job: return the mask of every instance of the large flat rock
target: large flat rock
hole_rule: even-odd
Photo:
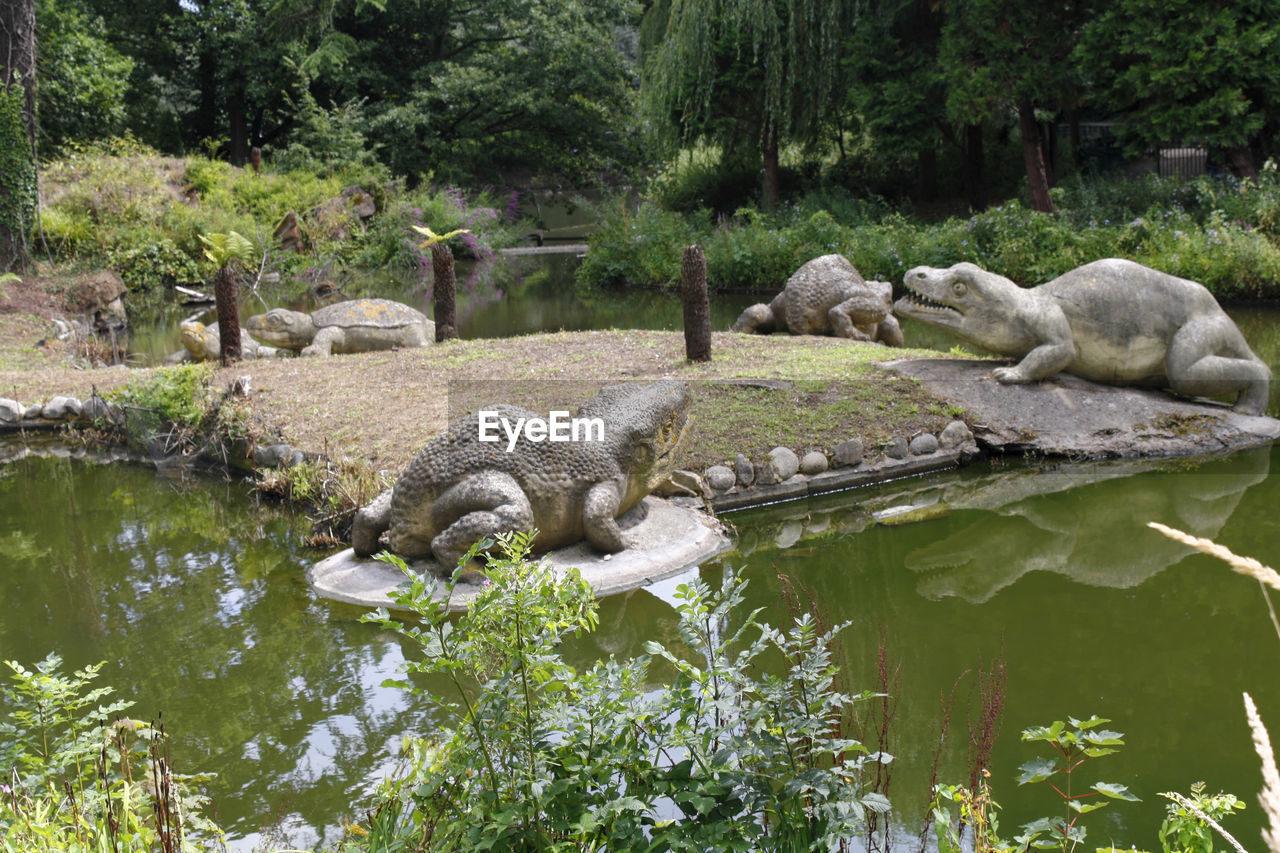
[[[1003,452],[1032,452],[1078,458],[1124,458],[1199,454],[1267,445],[1280,438],[1280,421],[1273,418],[1238,414],[1225,405],[1209,401],[1180,398],[1164,391],[1101,385],[1065,373],[1029,385],[1002,385],[992,377],[993,361],[946,359],[918,359],[886,363],[885,369],[919,379],[929,394],[964,408],[978,443]]]
[[[599,597],[634,589],[682,572],[725,550],[730,543],[721,523],[704,513],[650,496],[619,520],[629,547],[613,555],[600,554],[584,542],[547,553],[545,560],[558,569],[577,568]],[[407,580],[399,570],[379,560],[357,558],[350,548],[317,562],[307,573],[307,580],[322,597],[369,607],[396,608],[388,595]],[[473,573],[475,579],[457,584],[449,607],[464,610],[478,590],[479,576]],[[409,564],[418,574],[429,573],[440,579],[447,573],[437,562],[426,560]]]

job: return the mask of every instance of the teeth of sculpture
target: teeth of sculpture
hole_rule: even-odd
[[[957,310],[950,307],[934,301],[917,293],[909,292],[908,297],[911,302],[918,307],[931,310],[954,311]]]

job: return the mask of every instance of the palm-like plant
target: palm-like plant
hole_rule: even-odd
[[[217,267],[213,281],[219,328],[219,339],[222,365],[226,366],[241,359],[241,340],[236,283],[236,275],[242,266],[252,262],[256,256],[256,248],[251,240],[234,231],[223,233],[213,233],[199,236],[205,247],[205,257]]]

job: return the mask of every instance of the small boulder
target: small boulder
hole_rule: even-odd
[[[736,478],[739,485],[745,488],[750,486],[754,483],[756,475],[754,464],[744,455],[740,453],[735,456],[734,469]]]
[[[14,400],[6,398],[0,398],[0,423],[15,423],[22,419],[24,414],[24,409],[22,405]]]
[[[704,497],[706,487],[702,478],[695,472],[687,470],[676,470],[653,490],[653,494],[659,497]]]
[[[863,445],[860,439],[856,438],[841,442],[834,446],[832,456],[832,462],[835,467],[850,467],[859,464],[863,459]]]
[[[83,402],[81,413],[83,417],[91,419],[105,418],[109,413],[110,408],[108,403],[101,397],[95,394]]]
[[[708,486],[716,492],[725,492],[732,488],[736,481],[736,476],[733,470],[723,465],[717,465],[707,468],[702,474]]]
[[[810,451],[800,460],[800,471],[807,475],[813,475],[821,473],[827,470],[829,466],[827,458],[821,451]]]
[[[25,419],[30,420],[35,419],[40,417],[43,409],[43,403],[32,403],[27,406],[23,412],[22,417]]]
[[[906,458],[909,452],[909,446],[907,440],[901,436],[896,436],[892,440],[886,447],[884,451],[885,456],[889,458],[898,460]]]
[[[361,219],[366,219],[374,215],[377,209],[374,197],[357,185],[350,185],[342,190],[341,196],[348,210]]]
[[[63,294],[63,301],[69,311],[83,315],[98,329],[122,329],[127,323],[127,316],[123,298],[127,291],[124,283],[116,273],[111,271],[103,271],[79,277],[69,284]]]
[[[42,416],[47,419],[56,420],[79,417],[82,408],[80,401],[75,398],[60,395],[54,397],[45,404],[42,410]]]
[[[918,456],[930,455],[937,452],[939,447],[939,441],[935,436],[929,433],[924,433],[913,438],[909,444],[909,451],[911,455]]]
[[[252,453],[253,462],[256,466],[264,468],[275,468],[283,466],[286,461],[291,459],[294,450],[290,445],[283,443],[268,445],[259,445],[254,447]]]
[[[769,458],[757,461],[753,464],[755,476],[754,483],[757,486],[766,486],[775,484],[781,481],[777,471]]]
[[[793,451],[785,447],[776,447],[768,453],[771,464],[777,474],[778,482],[783,482],[796,474],[799,469],[799,459]]]
[[[964,422],[957,420],[949,423],[939,435],[939,445],[942,449],[947,450],[958,447],[973,438],[971,431]]]
[[[290,210],[277,226],[273,233],[274,238],[278,241],[280,250],[284,252],[299,251],[303,244],[303,235],[298,225],[297,214]]]

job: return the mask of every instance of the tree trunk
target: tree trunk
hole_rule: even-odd
[[[763,181],[762,204],[763,208],[767,213],[776,211],[779,201],[779,144],[776,126],[771,122],[765,132],[762,148],[763,160]]]
[[[938,195],[937,174],[937,156],[936,149],[932,147],[919,150],[917,157],[917,181],[916,196],[918,201],[926,202],[936,199]]]
[[[1072,107],[1068,113],[1070,149],[1070,154],[1072,165],[1078,172],[1081,167],[1081,151],[1082,141],[1080,115],[1079,107]]]
[[[693,245],[686,248],[683,254],[681,274],[684,331],[687,360],[702,362],[711,361],[711,333],[705,255],[700,245]]]
[[[453,255],[448,246],[442,243],[436,243],[431,246],[433,277],[433,293],[435,328],[435,338],[437,343],[458,338],[456,315],[456,288]]]
[[[233,166],[244,166],[249,156],[249,134],[243,94],[238,92],[230,97],[227,105],[229,126],[229,159]]]
[[[1228,156],[1232,170],[1241,180],[1257,180],[1260,175],[1251,151],[1246,145],[1228,150]]]
[[[34,0],[0,0],[0,272],[15,270],[24,271],[31,268],[26,236],[33,223],[37,201],[35,124],[36,114],[35,13]]]
[[[242,359],[241,334],[238,313],[237,285],[235,267],[230,264],[219,269],[214,278],[214,292],[218,317],[221,364],[226,367]]]
[[[1040,144],[1037,124],[1035,118],[1033,105],[1028,101],[1020,101],[1017,106],[1024,159],[1031,199],[1031,205],[1034,210],[1045,212],[1053,212],[1053,207],[1049,193],[1049,188],[1042,148]]]
[[[988,204],[987,190],[985,180],[985,155],[983,141],[983,127],[979,124],[966,125],[963,148],[964,160],[963,177],[965,196],[971,210],[975,212],[984,210]]]

